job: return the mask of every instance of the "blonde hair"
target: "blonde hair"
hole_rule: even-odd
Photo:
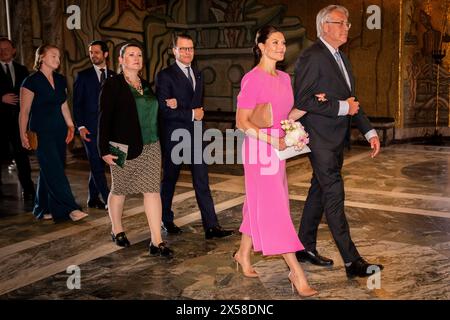
[[[124,58],[125,54],[127,48],[131,47],[135,47],[139,49],[143,55],[143,51],[142,46],[136,43],[125,43],[120,49],[119,53],[119,57]],[[121,73],[123,72],[123,69],[122,64],[119,63],[118,68],[118,72]],[[141,74],[141,71],[138,73]]]
[[[36,51],[35,54],[35,60],[33,68],[35,71],[39,71],[42,64],[42,59],[45,54],[51,49],[57,49],[59,52],[59,48],[56,46],[49,44],[44,44],[40,46],[39,46]]]

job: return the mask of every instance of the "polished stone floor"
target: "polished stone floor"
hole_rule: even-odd
[[[288,269],[281,257],[264,257],[259,254],[253,256],[254,267],[261,276],[257,279],[246,278],[236,270],[230,256],[238,246],[240,238],[239,233],[221,240],[205,240],[189,172],[183,171],[178,184],[174,201],[175,222],[185,230],[181,235],[163,235],[176,254],[173,260],[148,256],[149,233],[142,205],[142,198],[138,196],[127,198],[124,224],[132,246],[125,249],[114,246],[109,237],[110,225],[108,215],[102,210],[89,210],[90,217],[82,221],[55,224],[48,221],[36,221],[30,211],[30,205],[19,200],[19,190],[14,170],[10,173],[4,163],[0,205],[0,299],[157,299],[290,300],[301,299],[298,295],[292,294],[288,278]],[[336,260],[332,269],[303,264],[311,284],[321,293],[312,299],[408,299],[450,299],[450,148],[412,145],[394,145],[383,149],[378,158],[369,158],[369,148],[355,147],[346,154],[343,172],[346,190],[346,211],[353,238],[360,252],[367,260],[382,263],[385,267],[379,278],[347,280],[343,264],[325,221],[320,224],[318,246],[320,253]],[[210,183],[219,219],[223,227],[238,230],[244,196],[243,171],[241,165],[211,165],[210,170]],[[311,176],[311,169],[306,157],[301,156],[287,161],[292,220],[298,226]],[[69,156],[66,172],[78,202],[86,207],[88,168],[87,161],[81,157]],[[76,266],[80,276],[79,289],[71,271],[70,266]],[[33,179],[37,177],[37,163],[32,157]]]

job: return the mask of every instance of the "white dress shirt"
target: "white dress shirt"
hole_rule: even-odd
[[[13,84],[13,88],[15,85],[15,72],[14,67],[12,59],[10,62],[5,62],[1,61],[1,63],[3,70],[5,73],[6,75],[6,63],[10,64],[9,65],[9,69],[10,71]]]
[[[182,63],[177,60],[176,61],[177,65],[178,65],[188,79],[189,79],[188,75],[188,71],[187,67],[189,67],[191,77],[193,81],[193,88],[195,91],[196,84],[195,77],[193,72],[192,67],[191,65],[186,65]]]
[[[104,69],[105,71],[105,78],[107,78],[107,68],[106,66],[102,67],[96,66],[98,65],[93,65],[97,75],[99,82],[100,82],[101,73],[100,69]]]

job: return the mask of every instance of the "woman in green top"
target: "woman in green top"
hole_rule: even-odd
[[[161,155],[157,121],[158,109],[158,103],[147,81],[139,77],[143,64],[142,50],[137,44],[126,44],[120,49],[119,63],[122,70],[120,74],[105,81],[100,96],[99,132],[98,137],[99,151],[104,161],[110,165],[112,178],[111,191],[108,198],[108,209],[112,224],[111,238],[117,245],[125,247],[131,246],[122,227],[122,214],[126,195],[131,194],[142,193],[144,198],[144,207],[151,233],[151,241],[149,245],[150,254],[171,257],[173,253],[162,240],[161,231],[161,205],[160,192],[161,170]],[[112,154],[110,142],[126,145],[128,149],[125,163],[117,161],[118,157]]]

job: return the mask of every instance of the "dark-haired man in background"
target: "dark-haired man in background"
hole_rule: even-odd
[[[109,53],[108,45],[102,41],[97,40],[90,43],[89,48],[89,56],[93,66],[78,73],[74,83],[73,96],[73,109],[75,122],[85,147],[86,152],[91,168],[89,179],[89,191],[87,204],[89,208],[107,209],[107,202],[109,190],[105,175],[105,165],[98,152],[97,145],[98,109],[98,103],[101,86],[104,80],[108,77],[115,75],[115,73],[107,68],[107,60]],[[101,196],[102,200],[98,197]]]
[[[22,195],[24,200],[33,201],[35,196],[35,190],[33,182],[31,179],[31,169],[29,160],[27,150],[22,147],[19,130],[18,119],[20,109],[19,98],[20,86],[29,73],[26,67],[14,61],[13,60],[16,53],[15,47],[12,41],[7,38],[0,38],[0,96],[1,100],[0,105],[0,139],[2,139],[2,147],[10,149],[15,162],[19,181],[22,187]],[[6,150],[2,150],[0,154],[4,155]]]

